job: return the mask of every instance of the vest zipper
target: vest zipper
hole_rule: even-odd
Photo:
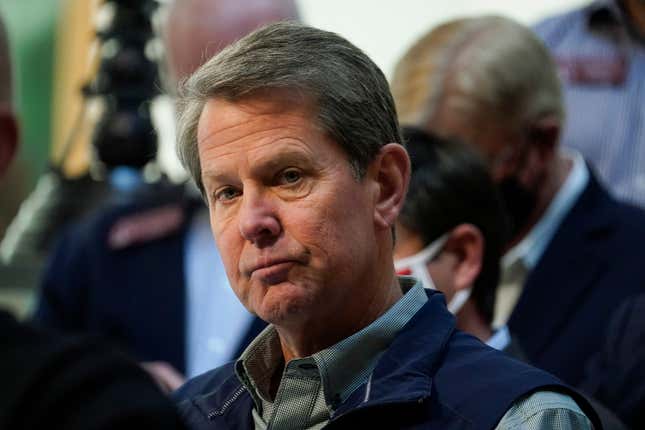
[[[218,416],[222,416],[232,403],[236,401],[239,396],[246,390],[242,385],[238,390],[233,393],[232,397],[225,401],[221,408],[217,410],[212,410],[208,412],[207,417],[209,420],[213,420]]]

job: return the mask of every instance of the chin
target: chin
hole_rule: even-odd
[[[274,325],[287,325],[295,323],[305,318],[310,312],[311,297],[306,294],[306,289],[294,284],[288,282],[284,282],[270,287],[265,287],[265,291],[263,295],[260,299],[258,305],[255,309],[257,315],[262,319]]]

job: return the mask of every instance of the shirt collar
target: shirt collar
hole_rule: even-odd
[[[327,404],[332,406],[343,401],[359,386],[368,379],[380,356],[385,351],[396,335],[428,300],[427,296],[421,284],[410,277],[400,277],[399,280],[405,295],[388,310],[371,324],[349,337],[309,357],[301,358],[296,361],[315,361],[319,371]],[[257,404],[262,400],[266,401],[270,400],[269,391],[272,376],[285,366],[277,332],[274,326],[270,325],[248,346],[236,364],[236,371],[238,378],[250,392]]]
[[[497,350],[501,351],[508,346],[511,340],[510,333],[507,325],[504,325],[496,329],[494,333],[486,342],[487,345]]]
[[[385,351],[396,335],[428,300],[421,283],[417,282],[412,278],[400,277],[400,282],[405,295],[379,318],[369,325],[358,332],[334,345],[313,355],[320,371],[326,398],[329,404],[331,400],[342,402],[362,383],[366,380],[376,365],[381,354]]]
[[[535,267],[556,232],[562,221],[577,201],[589,182],[589,172],[584,160],[578,152],[569,149],[563,152],[563,156],[572,161],[572,167],[565,181],[556,194],[538,223],[533,227],[524,239],[508,251],[502,258],[502,267],[507,269],[520,259],[529,272]]]
[[[240,358],[236,361],[235,370],[238,378],[251,394],[256,404],[261,404],[260,399],[267,401],[270,399],[269,389],[270,390],[272,376],[284,366],[284,361],[278,333],[273,325],[268,325],[249,345],[243,352]]]

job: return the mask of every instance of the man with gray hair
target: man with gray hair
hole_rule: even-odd
[[[180,99],[179,154],[207,201],[212,229],[233,290],[248,310],[270,323],[236,361],[191,380],[175,394],[186,422],[194,429],[219,428],[293,429],[336,428],[514,428],[525,425],[534,428],[591,428],[595,416],[584,401],[549,374],[510,359],[457,330],[440,292],[427,291],[412,278],[397,278],[393,265],[393,225],[402,205],[409,180],[410,160],[401,140],[394,104],[384,75],[364,53],[338,35],[293,23],[278,23],[262,28],[222,51],[194,73],[184,85]]]
[[[493,177],[499,187],[512,222],[512,237],[502,260],[502,281],[497,295],[494,325],[507,324],[532,363],[575,385],[582,379],[585,359],[600,349],[602,332],[614,308],[625,298],[643,291],[645,284],[645,214],[637,208],[618,202],[608,194],[579,154],[559,148],[559,138],[564,122],[564,112],[560,86],[555,67],[545,47],[529,29],[507,18],[490,16],[455,20],[440,25],[423,36],[403,55],[394,72],[392,89],[402,123],[419,126],[444,136],[456,137],[478,148],[488,160]]]

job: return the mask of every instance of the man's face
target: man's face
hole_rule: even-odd
[[[437,134],[456,138],[476,148],[489,163],[492,177],[495,182],[500,182],[506,178],[517,173],[518,164],[525,152],[521,131],[512,130],[499,121],[492,118],[487,118],[481,115],[468,115],[457,110],[444,106],[439,111],[436,117],[429,125],[429,129]]]
[[[356,180],[342,148],[327,137],[315,124],[313,111],[300,103],[264,98],[252,98],[238,103],[213,98],[206,104],[199,121],[198,132],[198,147],[204,185],[209,207],[212,229],[233,288],[242,303],[261,318],[277,325],[293,324],[339,316],[369,302],[370,289],[366,287],[376,256],[374,217],[375,188],[371,180]]]
[[[528,131],[512,125],[512,121],[503,122],[490,115],[467,115],[444,106],[429,126],[432,131],[443,136],[455,137],[476,148],[488,162],[492,179],[497,185],[508,215],[512,237],[516,240],[522,236],[532,221],[538,204],[538,197],[547,178],[549,161],[554,155],[553,151],[547,152],[538,149],[528,137]]]

